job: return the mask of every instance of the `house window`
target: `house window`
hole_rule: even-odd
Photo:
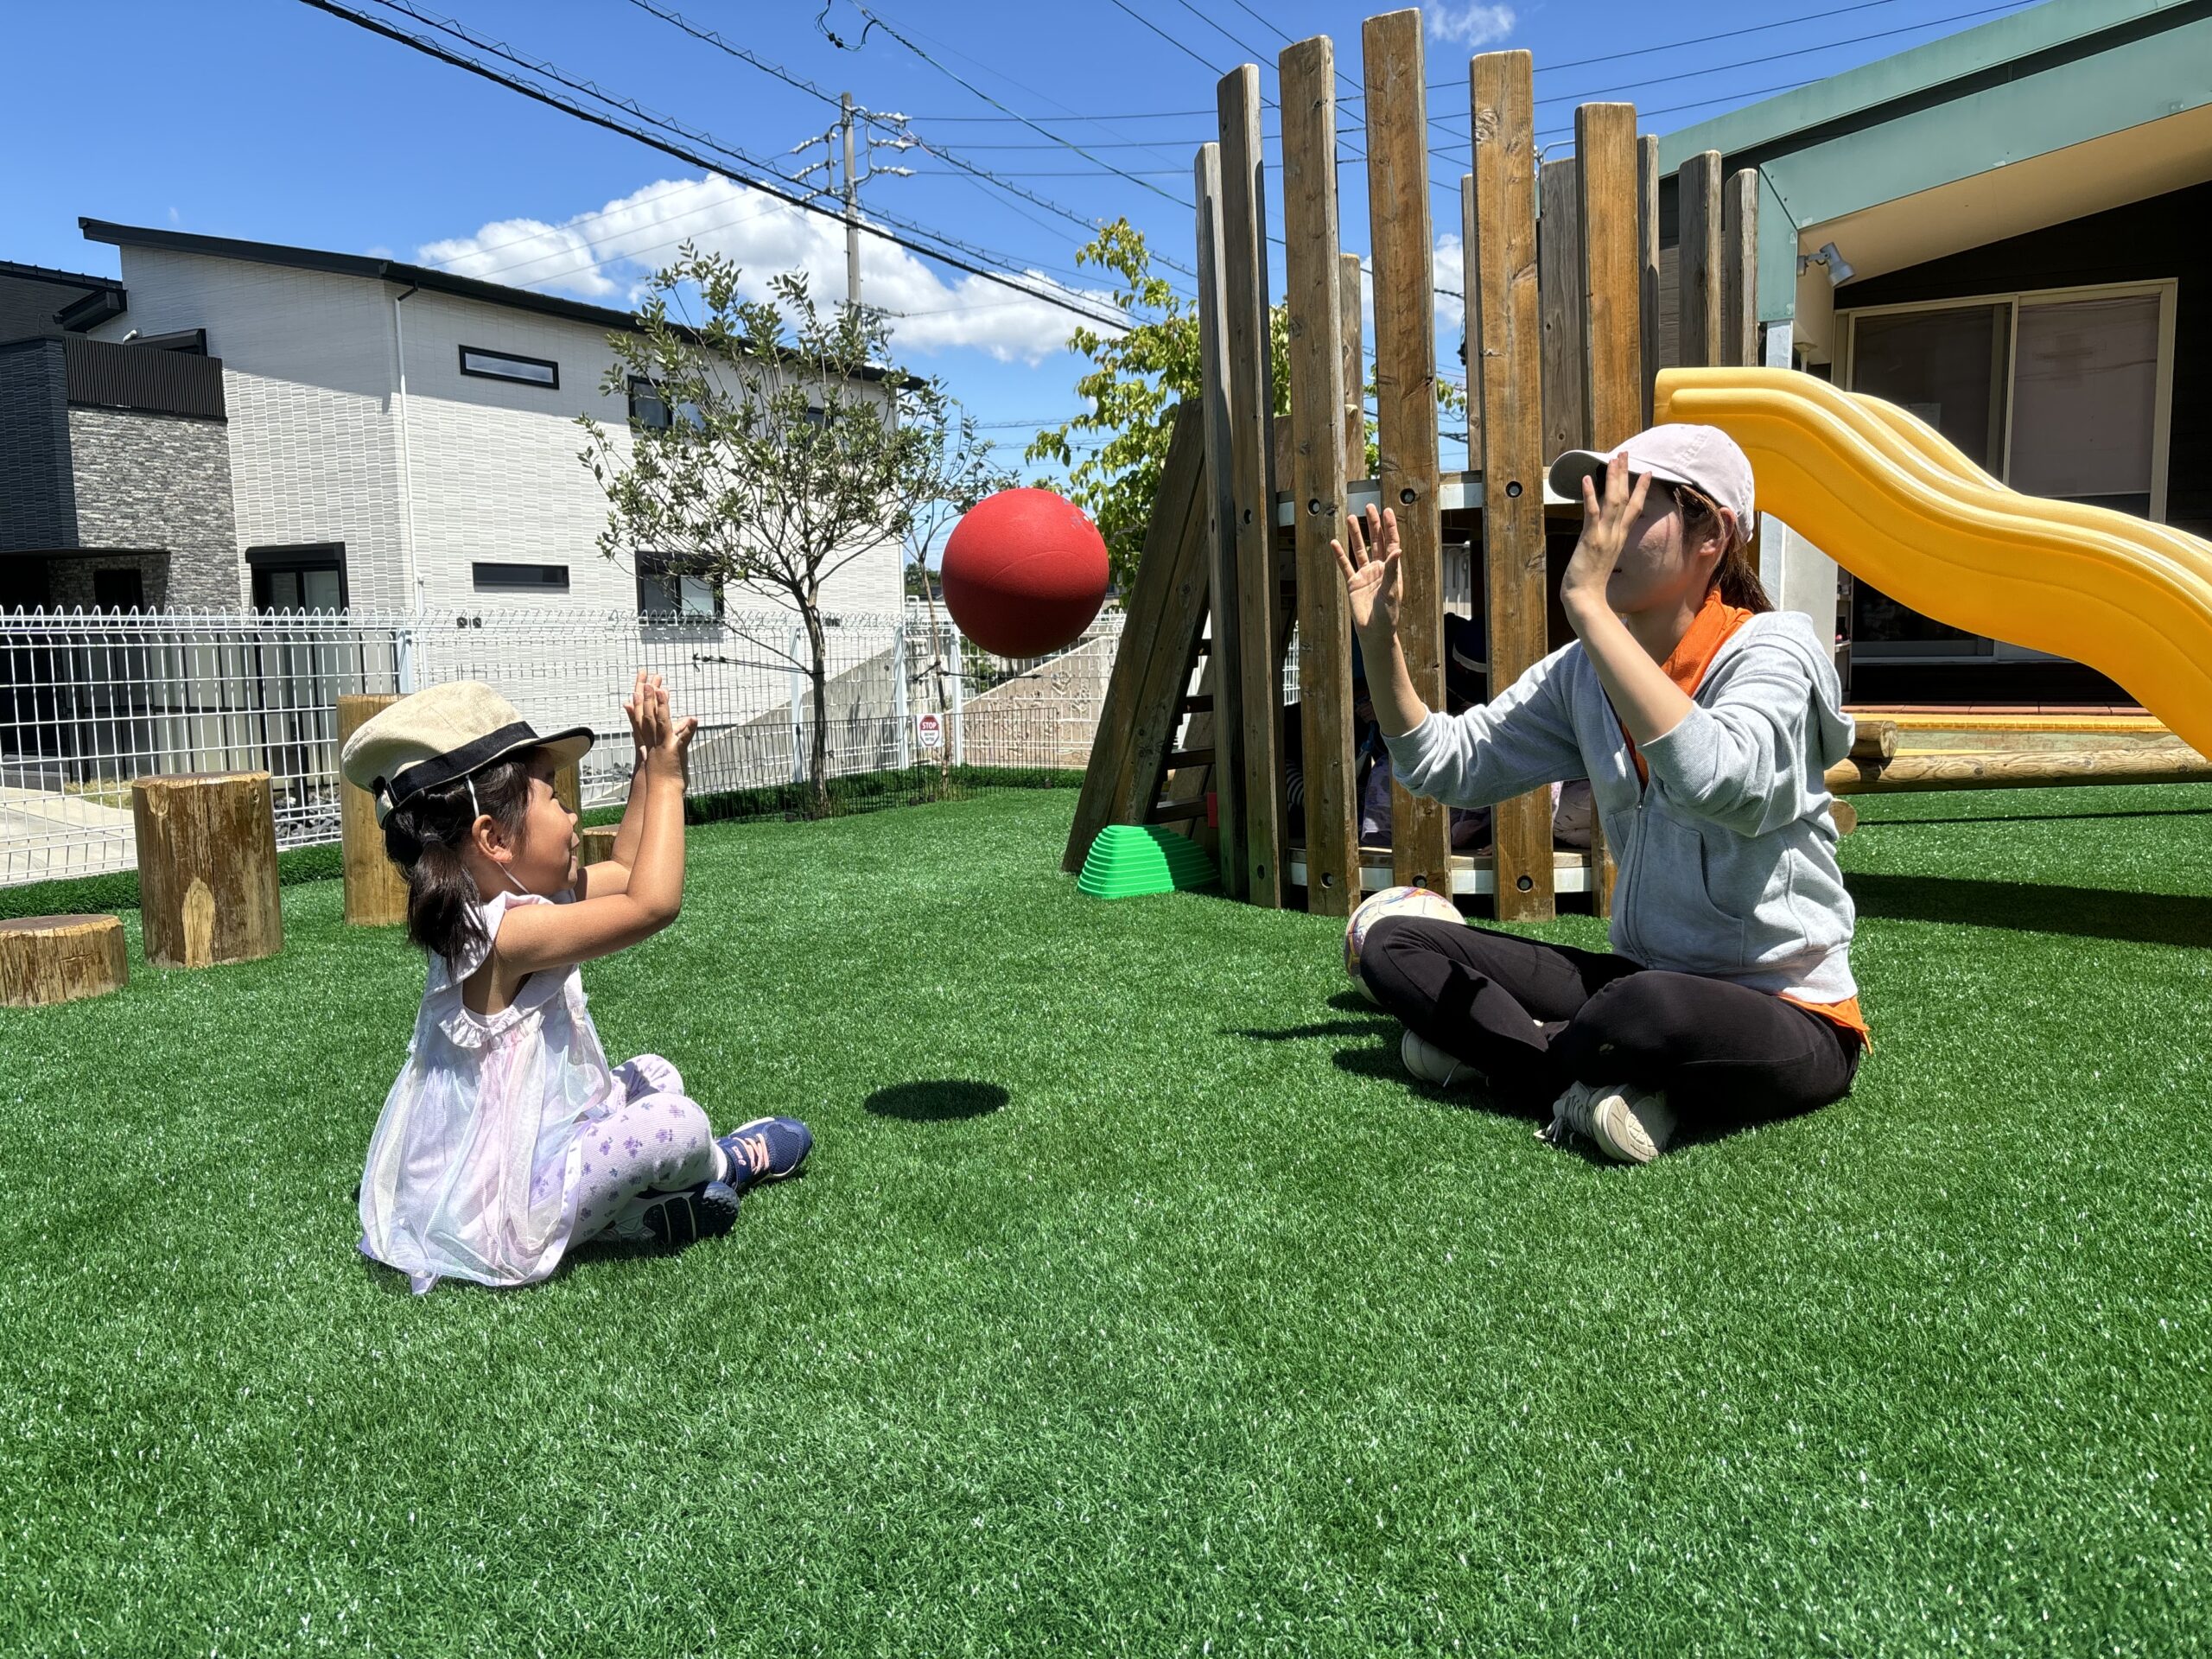
[[[569,588],[569,569],[564,565],[531,564],[474,562],[472,568],[474,589],[479,592],[520,592],[538,594],[567,593]]]
[[[632,425],[649,429],[666,429],[671,423],[668,404],[653,382],[643,377],[632,376],[628,380],[628,415]]]
[[[1931,304],[1871,308],[1847,313],[1847,386],[1900,404],[1933,426],[1982,469],[2020,493],[2100,506],[2161,522],[2164,519],[2176,284],[2164,282],[2101,288],[2019,292]],[[2037,652],[1948,629],[1859,582],[1853,593],[1853,649],[1864,658],[2039,658]]]
[[[723,601],[720,588],[698,571],[696,562],[680,556],[640,554],[637,576],[638,606],[640,613],[656,620],[687,622],[713,620],[721,615]]]
[[[345,610],[348,602],[344,543],[250,547],[245,556],[252,575],[253,603],[257,611],[283,613]]]
[[[460,369],[462,375],[501,380],[552,389],[559,388],[558,365],[552,361],[465,346],[459,346]]]

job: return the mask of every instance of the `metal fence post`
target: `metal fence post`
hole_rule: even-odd
[[[964,670],[963,639],[960,630],[947,611],[943,624],[949,639],[949,654],[951,664],[949,721],[952,765],[965,765],[964,696]]]
[[[892,656],[893,673],[893,700],[896,734],[894,756],[896,769],[903,771],[913,765],[912,723],[909,703],[910,652],[909,617],[902,613],[895,623]]]
[[[801,712],[807,689],[808,675],[800,655],[805,645],[805,635],[802,626],[794,624],[791,631],[788,654],[793,665],[790,675],[791,724],[792,737],[792,783],[802,784],[806,781],[806,747]]]

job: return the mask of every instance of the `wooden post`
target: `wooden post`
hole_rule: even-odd
[[[581,813],[580,760],[570,760],[560,764],[556,769],[553,788],[556,797],[572,813]]]
[[[44,1006],[104,995],[120,989],[127,982],[128,969],[124,933],[119,918],[112,915],[49,915],[0,920],[0,1005],[20,1007]]]
[[[270,778],[266,772],[149,776],[133,782],[133,804],[146,958],[159,967],[194,967],[241,962],[273,955],[282,949],[283,935]]]
[[[1338,248],[1333,44],[1323,35],[1287,47],[1279,58],[1292,427],[1308,910],[1343,917],[1357,905],[1360,885],[1352,782],[1350,639],[1345,590],[1331,543],[1343,535],[1349,464]]]
[[[1682,367],[1713,366],[1722,364],[1720,272],[1722,256],[1721,159],[1718,152],[1707,150],[1685,161],[1677,172],[1678,239],[1677,310],[1679,320],[1677,354]]]
[[[1099,829],[1109,823],[1141,823],[1149,820],[1165,761],[1186,713],[1186,688],[1205,610],[1206,574],[1203,513],[1204,440],[1198,404],[1191,400],[1179,406],[1136,576],[1063,861],[1065,871],[1079,871]]]
[[[1207,666],[1214,705],[1209,726],[1213,761],[1209,769],[1218,832],[1217,860],[1224,891],[1230,898],[1244,897],[1249,877],[1243,849],[1245,827],[1240,803],[1244,785],[1243,696],[1232,450],[1234,425],[1230,404],[1229,343],[1224,326],[1228,305],[1220,249],[1225,237],[1220,145],[1201,145],[1194,165],[1198,296],[1201,343],[1201,413],[1205,460],[1205,497],[1211,641]]]
[[[1346,480],[1361,480],[1368,476],[1366,425],[1364,404],[1366,379],[1362,304],[1363,266],[1357,253],[1339,254],[1338,292],[1341,314],[1339,333],[1344,358]]]
[[[1425,72],[1421,12],[1410,8],[1366,20],[1363,33],[1371,245],[1373,255],[1378,448],[1376,477],[1383,505],[1395,513],[1400,535],[1402,593],[1399,639],[1414,690],[1433,710],[1445,708],[1442,542],[1438,423],[1433,251],[1427,164]],[[1393,779],[1393,880],[1451,893],[1448,813],[1440,802],[1412,794]]]
[[[1220,259],[1230,418],[1229,482],[1234,518],[1236,611],[1229,618],[1215,615],[1217,635],[1225,625],[1236,629],[1241,676],[1243,849],[1247,869],[1245,895],[1253,904],[1276,908],[1282,900],[1285,804],[1279,758],[1281,712],[1281,604],[1274,565],[1276,477],[1273,441],[1274,402],[1258,67],[1248,63],[1223,79],[1217,88],[1222,167]]]
[[[1661,358],[1662,308],[1660,293],[1659,142],[1656,137],[1646,135],[1638,139],[1639,254],[1641,305],[1642,385],[1638,428],[1647,428],[1653,423],[1653,403]]]
[[[617,825],[584,827],[579,830],[580,842],[578,858],[580,865],[588,866],[601,862],[611,857],[617,832]]]
[[[1539,180],[1538,263],[1542,342],[1541,384],[1543,454],[1547,461],[1589,443],[1581,290],[1580,214],[1578,162],[1569,158],[1544,162]]]
[[[1484,554],[1490,633],[1488,658],[1494,695],[1547,654],[1548,596],[1540,372],[1541,353],[1537,275],[1531,57],[1526,50],[1478,54],[1471,75],[1474,171],[1471,188],[1463,190],[1470,274],[1469,315],[1478,321],[1471,364],[1479,378]],[[1500,804],[1493,810],[1497,915],[1506,920],[1545,919],[1555,914],[1551,803],[1548,789]]]
[[[376,820],[374,798],[350,782],[340,782],[341,832],[344,920],[353,925],[391,925],[405,921],[409,888],[406,876],[388,857],[382,828]],[[398,700],[394,695],[346,695],[336,698],[335,736],[340,747],[373,715]]]
[[[1832,819],[1839,836],[1853,834],[1858,826],[1859,816],[1855,804],[1842,799],[1833,799],[1830,807]]]
[[[1604,450],[1623,442],[1640,429],[1648,388],[1643,373],[1644,334],[1641,307],[1643,238],[1635,109],[1627,104],[1589,104],[1577,109],[1575,123],[1581,188],[1580,202],[1581,270],[1578,273],[1583,327],[1588,444]],[[1618,868],[1597,813],[1592,813],[1590,857],[1591,888],[1595,913],[1610,916]]]
[[[1727,366],[1756,366],[1758,361],[1758,248],[1757,220],[1760,174],[1755,168],[1739,170],[1728,179],[1723,193],[1720,240],[1719,354],[1713,361]]]

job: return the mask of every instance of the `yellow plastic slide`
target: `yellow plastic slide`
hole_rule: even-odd
[[[1743,445],[1754,467],[1758,504],[1883,593],[1947,625],[2080,660],[2111,677],[2197,751],[2212,756],[2212,543],[2110,510],[2022,495],[1992,480],[1928,425],[1898,407],[1786,370],[1733,368],[1663,370],[1656,381],[1655,419],[1717,425]]]

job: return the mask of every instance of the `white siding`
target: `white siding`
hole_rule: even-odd
[[[619,431],[626,421],[626,399],[602,395],[600,382],[614,359],[600,327],[423,289],[393,307],[401,286],[207,255],[127,247],[121,250],[130,313],[99,331],[107,337],[205,327],[210,353],[224,359],[238,547],[343,542],[352,601],[357,607],[444,611],[531,608],[632,609],[637,601],[633,571],[601,556],[595,543],[607,517],[604,494],[578,457],[586,440],[575,418],[588,411]],[[855,561],[830,583],[825,608],[852,613],[895,613],[903,602],[899,550],[888,546]],[[558,389],[461,375],[458,353],[462,345],[557,362]],[[472,568],[478,562],[565,566],[570,576],[566,595],[477,591]],[[731,608],[760,608],[762,597],[737,594]],[[240,567],[240,605],[250,603],[251,579]],[[404,337],[405,398],[398,397]],[[408,582],[411,537],[416,584]]]
[[[406,607],[404,528],[397,492],[397,442],[391,402],[394,365],[388,304],[378,284],[352,278],[167,251],[124,247],[120,253],[130,309],[100,331],[107,336],[206,327],[210,353],[223,359],[238,547],[344,542],[352,602],[358,607]],[[240,608],[251,605],[251,580],[240,565]]]

